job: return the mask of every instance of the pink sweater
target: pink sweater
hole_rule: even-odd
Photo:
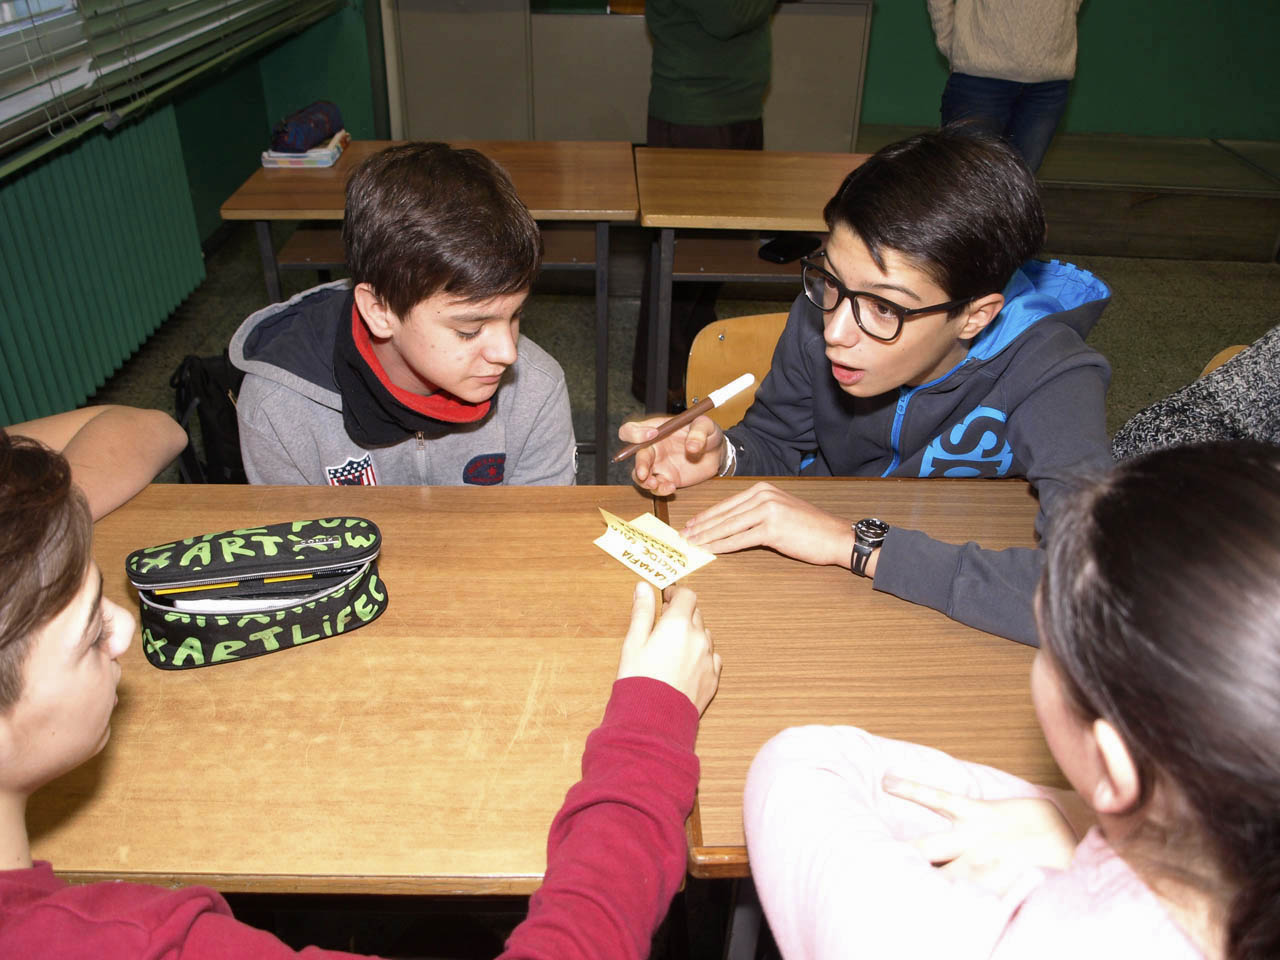
[[[686,858],[684,823],[692,807],[699,767],[693,748],[699,716],[688,699],[668,685],[644,677],[617,681],[601,725],[589,736],[583,758],[583,779],[570,790],[550,829],[546,880],[531,899],[529,916],[511,935],[502,958],[573,960],[577,958],[642,958],[648,955],[651,939],[684,875]],[[207,887],[168,889],[124,882],[69,886],[55,876],[48,862],[37,862],[30,870],[0,871],[0,958],[124,960],[335,960],[353,955],[309,948],[297,953],[273,936],[235,921],[223,897]]]
[[[1068,870],[1025,870],[1005,896],[998,896],[937,871],[910,844],[911,837],[947,828],[948,821],[923,807],[885,794],[879,787],[885,772],[971,797],[994,798],[1041,796],[1038,787],[998,770],[962,761],[927,747],[878,737],[853,727],[814,727],[785,730],[762,748],[749,773],[745,799],[745,828],[755,886],[775,938],[786,960],[826,960],[839,957],[986,958],[1038,960],[1158,957],[1162,960],[1189,960],[1202,957],[1147,887],[1095,829],[1085,835]]]

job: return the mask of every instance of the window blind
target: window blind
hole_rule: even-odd
[[[0,176],[82,132],[100,125],[113,126],[119,119],[204,71],[302,29],[339,8],[346,0],[0,0],[0,143]]]

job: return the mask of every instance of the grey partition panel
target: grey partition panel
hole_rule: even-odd
[[[415,139],[532,139],[527,0],[397,0],[397,12],[406,136]]]
[[[542,140],[602,139],[645,142],[651,46],[642,16],[543,14],[531,15],[531,31],[534,139]]]
[[[527,0],[396,0],[406,135],[413,138],[494,139],[609,139],[644,142],[651,46],[642,17],[617,15],[529,14]],[[781,4],[773,22],[773,77],[764,108],[765,147],[777,150],[850,151],[856,140],[871,19],[872,0],[808,0]]]
[[[845,0],[841,2],[808,2],[782,4],[773,21],[773,60],[772,83],[765,102],[764,125],[766,150],[852,151],[856,141],[871,22],[872,0]]]

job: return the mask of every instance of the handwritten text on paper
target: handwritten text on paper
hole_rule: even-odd
[[[652,514],[643,514],[629,523],[601,508],[601,513],[608,527],[605,533],[594,541],[599,547],[655,586],[661,589],[671,585],[687,574],[703,566],[715,558],[713,554],[687,542],[672,528]]]

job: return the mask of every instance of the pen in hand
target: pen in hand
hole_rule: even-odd
[[[699,416],[720,405],[755,383],[754,374],[746,373],[724,386],[714,391],[682,413],[663,423],[650,438],[630,444],[622,448],[612,457],[611,462],[615,464],[627,459],[643,448],[659,441],[690,423]]]

